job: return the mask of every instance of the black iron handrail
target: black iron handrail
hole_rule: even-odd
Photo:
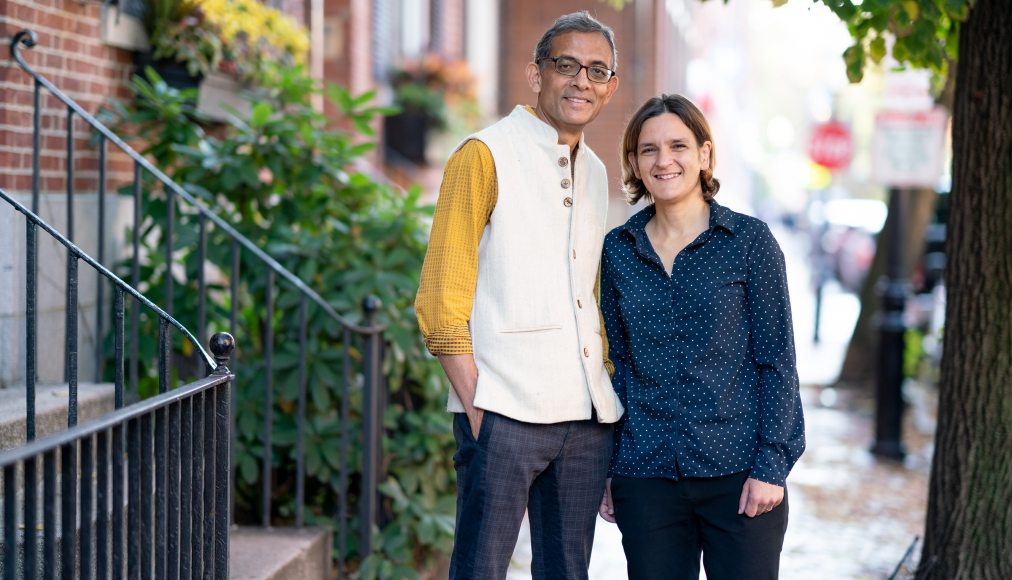
[[[274,272],[290,283],[304,295],[319,306],[323,311],[344,326],[359,334],[379,334],[385,329],[383,325],[375,324],[364,326],[356,324],[340,314],[316,292],[282,265],[167,176],[126,143],[113,132],[26,63],[20,52],[20,47],[33,48],[37,43],[37,35],[34,31],[22,30],[15,34],[11,41],[11,53],[13,58],[24,71],[33,77],[38,85],[47,89],[70,109],[100,133],[102,139],[112,142],[142,168],[154,176],[166,187],[196,208],[204,217],[212,222],[243,248],[249,251]],[[33,205],[38,194],[38,190],[33,190]]]
[[[67,577],[96,578],[123,577],[136,578],[228,578],[230,436],[229,410],[232,375],[226,365],[234,347],[231,335],[222,333],[214,335],[211,346],[218,364],[210,376],[115,411],[85,425],[81,425],[0,454],[0,469],[3,473],[3,559],[0,563],[5,579],[38,577],[40,563],[46,578]],[[36,525],[38,502],[38,464],[43,465],[43,535],[40,559]],[[19,547],[17,518],[19,502],[23,521],[23,541]],[[59,537],[56,517],[58,502],[61,519]],[[191,437],[193,431],[204,434],[203,441]],[[23,501],[18,502],[18,487],[24,488]]]
[[[340,314],[313,289],[151,163],[113,132],[26,63],[20,47],[31,48],[37,44],[37,34],[24,29],[14,35],[10,43],[12,58],[34,81],[32,211],[39,209],[40,91],[45,88],[67,107],[67,158],[74,158],[73,123],[75,114],[86,122],[98,133],[99,173],[98,191],[99,221],[99,263],[104,261],[104,205],[107,142],[111,142],[133,160],[133,225],[131,283],[138,287],[140,280],[141,175],[146,171],[164,186],[167,210],[163,226],[166,268],[173,264],[173,232],[175,216],[175,198],[179,197],[196,209],[198,221],[198,309],[197,320],[198,343],[204,342],[206,289],[203,264],[207,251],[207,224],[209,220],[232,241],[230,328],[237,329],[240,255],[244,250],[266,267],[265,301],[266,317],[264,364],[265,368],[264,456],[262,464],[262,524],[269,527],[271,515],[271,468],[273,392],[273,319],[274,288],[277,276],[288,282],[300,295],[299,336],[299,378],[296,445],[296,485],[295,520],[297,527],[304,524],[306,371],[306,311],[309,303],[315,304],[329,317],[342,326],[345,355],[344,390],[342,397],[342,431],[347,424],[349,373],[348,350],[352,333],[364,340],[364,391],[361,502],[360,554],[367,555],[371,549],[371,522],[375,522],[378,509],[377,489],[380,479],[382,423],[382,334],[386,327],[375,320],[380,303],[375,297],[364,300],[365,324],[357,324]],[[73,163],[67,163],[67,217],[69,238],[73,239]],[[347,473],[342,468],[338,526],[343,546]],[[134,339],[130,359],[130,386],[136,390],[138,380],[137,343]],[[165,277],[165,307],[168,314],[172,313],[173,277],[167,269]],[[102,312],[103,288],[100,278],[98,288],[97,335],[102,336]],[[137,337],[139,324],[136,312],[131,311],[131,336]],[[72,297],[68,295],[68,329],[77,321],[70,316]],[[343,432],[341,457],[347,458],[347,434]],[[96,373],[101,374],[101,358],[96,354]],[[158,371],[168,376],[169,360]],[[343,563],[344,554],[339,552],[338,559]],[[68,265],[68,288],[71,279]]]
[[[103,579],[111,571],[120,578],[125,564],[131,577],[151,577],[152,571],[158,578],[181,568],[201,576],[205,561],[213,577],[226,577],[230,496],[231,374],[226,364],[234,348],[234,339],[227,333],[216,334],[212,341],[213,359],[183,325],[74,244],[30,210],[0,188],[0,198],[26,217],[26,419],[28,443],[0,455],[0,468],[3,472],[3,577],[35,577],[41,563],[47,577],[55,577],[58,568],[69,578],[77,568],[89,579],[93,570]],[[68,431],[35,441],[35,389],[37,378],[37,280],[39,227],[68,251],[68,349]],[[76,299],[78,260],[82,260],[115,287],[114,366],[114,403],[117,410],[88,425],[77,426],[77,377]],[[124,379],[125,295],[159,316],[159,396],[123,409]],[[198,350],[210,376],[170,392],[168,368],[170,326],[175,328]],[[40,563],[37,530],[39,458],[43,468],[43,533]],[[200,536],[202,543],[194,547],[179,544],[180,530]],[[18,544],[18,488],[22,488],[23,544]],[[195,424],[206,437],[195,442],[191,435]],[[128,464],[128,491],[124,491],[124,455]],[[168,541],[154,541],[151,530],[167,535]],[[57,538],[57,510],[60,514],[62,537]],[[123,536],[127,520],[131,538]]]

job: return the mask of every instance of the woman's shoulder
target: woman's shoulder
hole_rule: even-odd
[[[604,244],[604,248],[606,252],[610,249],[615,249],[626,246],[632,247],[635,243],[635,231],[644,229],[646,222],[649,221],[650,215],[646,215],[650,207],[639,210],[633,214],[625,223],[618,226],[609,231],[605,237]]]
[[[768,224],[761,219],[745,213],[739,212],[718,204],[714,201],[712,207],[718,212],[717,221],[736,235],[740,235],[746,240],[752,241],[773,240],[772,232]]]

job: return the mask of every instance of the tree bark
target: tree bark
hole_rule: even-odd
[[[953,188],[949,216],[946,277],[948,296],[935,453],[932,466],[925,537],[918,579],[1012,579],[1012,458],[1012,207],[1012,73],[1011,11],[1004,0],[977,0],[961,30],[953,122]]]

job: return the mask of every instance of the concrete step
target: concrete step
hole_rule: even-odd
[[[0,451],[5,451],[23,445],[26,440],[26,390],[21,386],[0,389]],[[67,429],[69,390],[66,384],[61,385],[41,386],[36,387],[36,439]],[[114,386],[110,383],[80,383],[78,389],[78,423],[82,424],[114,410]]]
[[[332,536],[330,528],[269,528],[239,527],[231,530],[229,552],[229,575],[231,580],[328,580],[331,576],[331,556]]]

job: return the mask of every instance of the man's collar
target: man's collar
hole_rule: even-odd
[[[553,139],[556,144],[563,145],[557,142],[559,138],[557,130],[539,117],[535,108],[529,105],[517,105],[513,111],[516,112],[522,109],[528,112],[536,120],[539,127],[538,131],[544,133],[545,137]],[[576,146],[572,151],[574,156],[583,146],[585,138],[585,132],[581,132],[580,139]]]

